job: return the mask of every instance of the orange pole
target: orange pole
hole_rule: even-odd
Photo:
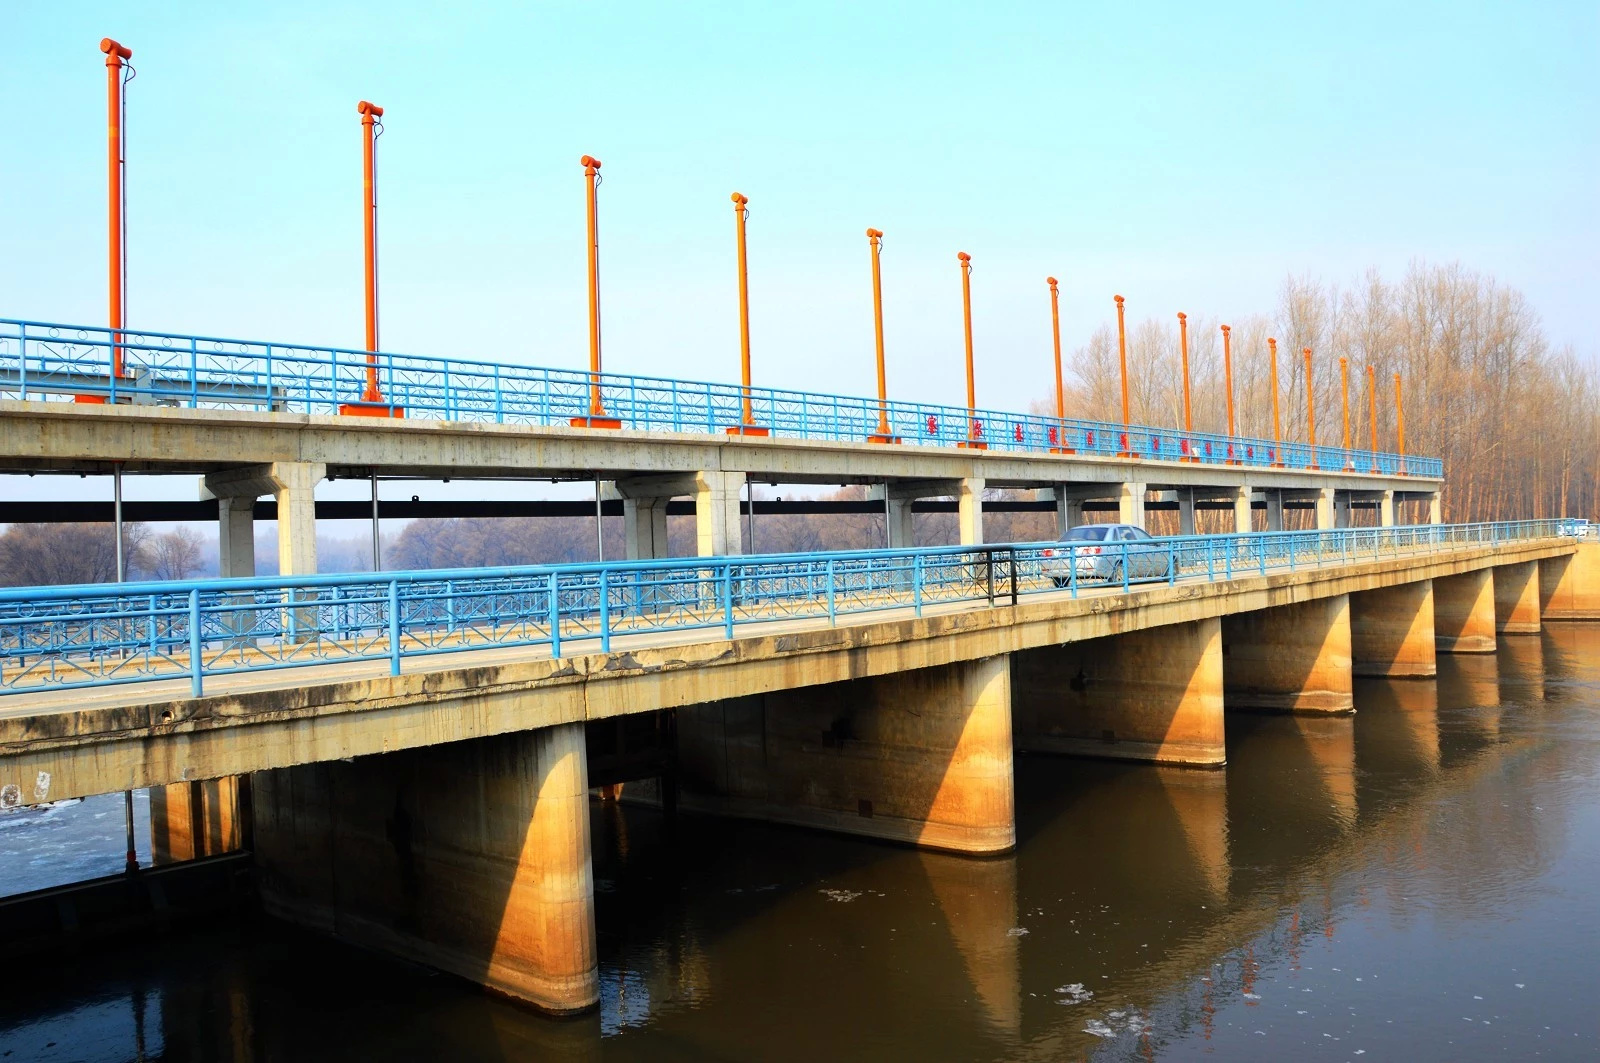
[[[876,362],[879,408],[878,436],[886,443],[890,437],[887,403],[884,334],[880,263],[882,231],[869,227],[866,231],[869,242],[873,291]]]
[[[1127,365],[1124,298],[1119,294],[1114,296],[1117,311],[1122,417],[1123,428],[1122,441],[1123,446],[1118,456],[1131,456],[1128,435],[1130,424],[1130,410]]]
[[[590,417],[604,417],[600,378],[602,368],[597,205],[597,188],[601,161],[585,154],[580,160],[586,179],[587,225],[588,238],[587,253],[589,299],[590,367],[591,372],[590,393]]]
[[[731,197],[734,207],[736,222],[737,261],[739,292],[742,396],[742,425],[754,425],[751,395],[751,370],[747,258],[746,245],[746,224],[748,197],[735,191]]]
[[[1315,420],[1312,351],[1310,347],[1304,347],[1303,352],[1305,363],[1308,425],[1307,430],[1310,449],[1310,468],[1317,469]]]
[[[1054,358],[1056,411],[1060,436],[1057,441],[1059,449],[1066,453],[1064,392],[1059,314],[1059,292],[1057,279],[1052,276],[1047,278],[1051,299],[1053,344]]]
[[[111,332],[111,370],[114,377],[123,376],[122,330],[124,326],[124,305],[125,251],[123,242],[124,164],[122,141],[122,71],[125,60],[131,58],[132,50],[109,38],[103,38],[99,47],[106,56],[108,105],[108,322]]]
[[[1274,450],[1274,465],[1281,465],[1281,435],[1279,411],[1277,345],[1275,338],[1268,338],[1270,366],[1269,373],[1271,391]]]
[[[1232,447],[1235,433],[1234,393],[1231,360],[1231,327],[1225,324],[1220,326],[1223,335],[1227,424],[1227,434],[1229,438],[1229,447]]]
[[[1348,371],[1348,358],[1341,356],[1339,360],[1340,366],[1343,418],[1343,448],[1345,452],[1344,467],[1347,471],[1353,467],[1350,451],[1351,446]]]
[[[971,256],[965,252],[958,252],[958,261],[962,276],[962,287],[965,345],[965,360],[968,410],[969,414],[969,441],[977,442],[981,436],[981,430],[975,415],[975,387],[972,322],[970,288]]]
[[[1405,456],[1406,452],[1401,381],[1401,374],[1397,371],[1394,375],[1394,385],[1397,415],[1397,443],[1400,462],[1399,471],[1403,476],[1405,473]]]
[[[362,399],[365,403],[382,403],[383,398],[378,385],[377,349],[379,337],[376,248],[375,143],[377,129],[382,127],[378,120],[384,114],[383,108],[362,100],[358,105],[363,131],[363,197],[366,335],[367,363],[366,384]]]
[[[1369,428],[1370,432],[1371,472],[1375,474],[1379,472],[1378,459],[1378,452],[1376,382],[1375,367],[1369,365],[1367,369],[1370,412]]]
[[[1190,410],[1189,403],[1189,315],[1179,310],[1178,315],[1178,348],[1184,356],[1184,432],[1195,432],[1194,410]]]

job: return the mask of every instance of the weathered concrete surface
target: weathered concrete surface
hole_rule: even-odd
[[[226,777],[188,783],[178,783],[149,789],[152,863],[159,865],[235,851],[245,847],[243,821],[249,814],[248,800],[241,811],[241,790],[249,792],[249,778]]]
[[[217,680],[217,693],[198,699],[186,698],[186,681],[44,695],[8,695],[0,704],[0,792],[40,801],[196,780],[422,746],[917,669],[1387,587],[1507,562],[1571,554],[1572,540],[1547,540],[1510,547],[1431,551],[1404,558],[1211,583],[1158,584],[1129,594],[1029,595],[1017,606],[963,608],[912,619],[907,613],[871,616],[830,629],[825,620],[784,622],[735,637],[657,646],[618,638],[611,654],[576,653],[556,662],[519,648],[410,661],[404,674],[391,678],[382,664],[311,668],[240,678],[237,690]]]
[[[1488,568],[1434,580],[1434,618],[1436,647],[1439,652],[1456,653],[1493,653],[1497,645],[1496,634],[1494,570]]]
[[[1432,580],[1397,585],[1351,595],[1351,639],[1353,670],[1356,676],[1396,678],[1433,677],[1437,672]]]
[[[1221,767],[1226,761],[1223,710],[1223,674],[1221,624],[1215,617],[1103,638],[1023,651],[1013,656],[1013,716],[1017,747],[1023,751],[1065,753],[1197,767]]]
[[[1584,542],[1578,545],[1576,554],[1539,561],[1539,575],[1542,615],[1546,620],[1600,620],[1600,542]]]
[[[577,428],[136,406],[91,406],[33,401],[0,400],[0,471],[108,471],[119,462],[127,472],[205,472],[277,462],[318,462],[338,476],[388,475],[599,478],[611,480],[644,474],[696,474],[710,470],[789,482],[874,484],[902,480],[978,480],[992,487],[1048,487],[1057,483],[1209,487],[1386,489],[1424,497],[1439,491],[1442,480],[1309,470],[1295,470],[942,447],[628,431],[599,431]]]
[[[896,674],[730,699],[678,711],[679,807],[912,843],[923,848],[970,853],[999,853],[1015,847],[1009,661],[1002,655]]]
[[[1262,610],[1225,616],[1222,629],[1226,708],[1324,714],[1353,712],[1350,608],[1348,595],[1338,595]]]
[[[1497,632],[1503,634],[1527,634],[1538,633],[1541,627],[1540,610],[1540,563],[1531,560],[1517,563],[1498,565],[1494,571],[1494,588]]]
[[[599,1001],[583,727],[571,724],[355,760],[298,766],[255,775],[256,853],[262,897],[268,912],[350,941],[453,973],[542,1009],[564,1012],[586,1009]]]

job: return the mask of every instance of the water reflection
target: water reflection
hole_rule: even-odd
[[[575,1060],[1157,1058],[1283,1059],[1334,1049],[1395,1058],[1534,1054],[1586,1059],[1594,1028],[1584,990],[1600,971],[1584,929],[1600,919],[1593,881],[1600,872],[1600,625],[1567,624],[1504,640],[1497,655],[1441,655],[1437,681],[1361,681],[1353,717],[1230,716],[1225,771],[1182,771],[1044,756],[1018,757],[1019,850],[1012,856],[980,861],[756,824],[685,817],[670,831],[656,812],[617,804],[592,805],[603,996],[599,1013],[566,1022],[536,1017],[449,979],[273,924],[230,926],[99,954],[88,964],[49,968],[0,998],[0,1049],[19,1059],[571,1059]]]

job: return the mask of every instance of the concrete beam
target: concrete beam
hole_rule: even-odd
[[[1013,716],[1018,748],[1026,751],[1062,753],[1198,767],[1221,767],[1226,761],[1223,721],[1223,665],[1220,621],[1211,619],[1022,652],[1013,656]]]
[[[739,698],[679,709],[677,719],[679,808],[806,826],[965,853],[999,853],[1015,847],[1009,659],[1005,655],[952,665]]]
[[[384,953],[449,972],[543,1010],[560,1013],[591,1009],[599,997],[595,936],[584,727],[570,724],[474,741],[260,773],[255,777],[255,850],[262,903],[269,913]]]
[[[1494,569],[1487,568],[1433,580],[1436,646],[1438,652],[1455,653],[1493,653],[1497,648],[1496,633]]]
[[[1352,644],[1349,595],[1339,595],[1224,617],[1222,624],[1225,696],[1228,709],[1251,709],[1323,715],[1353,713]]]
[[[1420,580],[1380,589],[1360,592],[1351,596],[1352,665],[1357,676],[1397,678],[1408,677],[1432,677],[1437,673],[1432,580]]]

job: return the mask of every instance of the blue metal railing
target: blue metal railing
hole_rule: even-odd
[[[1573,521],[1535,521],[1178,537],[1127,542],[1070,542],[863,552],[700,558],[535,567],[88,585],[0,589],[0,694],[188,678],[191,694],[202,696],[208,676],[384,659],[397,675],[404,659],[501,647],[545,647],[557,658],[573,650],[609,652],[615,638],[703,628],[727,639],[752,625],[799,618],[834,624],[843,616],[898,609],[920,617],[926,608],[958,603],[1015,603],[1021,596],[1192,580],[1216,581],[1296,568],[1346,564],[1433,549],[1576,534]]]
[[[105,401],[335,414],[344,405],[361,405],[369,353],[364,351],[150,332],[122,332],[123,376],[110,373],[113,333],[103,328],[0,319],[0,393],[35,399],[87,394]],[[1148,459],[1266,467],[1311,468],[1443,478],[1442,460],[1392,454],[1177,430],[982,410],[970,420],[964,407],[890,401],[886,410],[892,434],[908,444],[951,446],[976,435],[991,450],[1046,452],[1065,449],[1092,455],[1134,454]],[[552,369],[381,352],[376,355],[380,388],[387,402],[410,418],[562,426],[589,413],[592,374],[579,370]],[[737,385],[601,373],[598,377],[605,411],[628,429],[718,434],[741,421],[742,389]],[[752,387],[753,420],[778,436],[859,443],[878,431],[879,405],[877,399]]]

